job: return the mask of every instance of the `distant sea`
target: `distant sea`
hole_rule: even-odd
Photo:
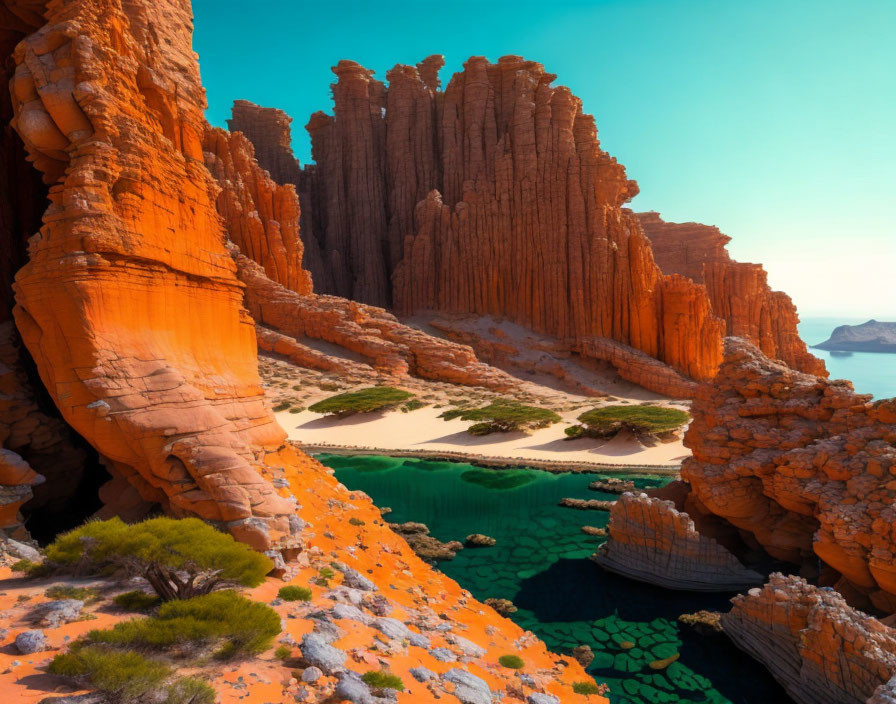
[[[852,381],[857,392],[873,395],[875,399],[896,397],[896,353],[869,353],[865,352],[839,353],[816,349],[811,349],[811,346],[827,340],[836,326],[847,324],[852,325],[866,322],[869,318],[804,318],[798,328],[801,337],[810,347],[810,352],[824,361],[832,378],[845,379]]]

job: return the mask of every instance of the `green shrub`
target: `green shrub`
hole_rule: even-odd
[[[467,421],[478,421],[468,428],[468,432],[474,435],[484,435],[494,432],[510,432],[522,430],[532,430],[546,427],[561,420],[558,414],[548,409],[524,405],[512,400],[498,399],[484,407],[476,409],[453,409],[443,412],[439,417],[449,420],[457,418]]]
[[[278,646],[274,652],[275,657],[281,660],[289,659],[292,653],[292,649],[286,645]]]
[[[127,702],[135,701],[151,692],[159,690],[172,673],[172,669],[166,664],[131,651],[122,651],[93,646],[71,648],[68,652],[57,655],[49,664],[49,673],[76,678],[86,681],[93,688],[109,695],[118,701]]]
[[[323,567],[318,570],[319,576],[325,579],[331,579],[336,576],[334,570],[328,567]]]
[[[637,435],[661,435],[678,429],[689,421],[690,415],[682,410],[655,406],[623,406],[613,405],[593,409],[583,413],[577,418],[583,425],[582,434],[594,437],[609,437],[622,430],[627,430]]]
[[[310,601],[312,597],[312,593],[311,589],[304,587],[290,585],[280,588],[278,592],[278,597],[284,601]]]
[[[602,690],[592,681],[586,681],[582,682],[575,682],[572,687],[575,693],[583,695],[600,694]]]
[[[125,569],[129,574],[143,576],[162,600],[185,599],[207,594],[216,589],[238,586],[258,586],[273,566],[270,559],[196,518],[176,519],[164,517],[151,519],[129,526],[117,517],[106,521],[92,521],[58,537],[46,550],[48,560],[63,565],[88,565],[98,569],[111,565]]]
[[[512,654],[504,655],[499,657],[499,662],[503,667],[511,669],[522,669],[524,666],[524,661],[520,656]]]
[[[370,671],[363,674],[361,678],[367,685],[375,689],[392,689],[398,691],[404,691],[404,686],[401,678],[396,675],[395,675],[382,670],[378,671]]]
[[[273,412],[281,412],[286,410],[290,408],[292,402],[286,401],[282,401],[273,407]]]
[[[214,704],[217,698],[217,695],[214,689],[204,682],[196,678],[190,677],[176,679],[168,688],[166,704]]]
[[[228,656],[257,654],[269,648],[273,640],[281,631],[280,616],[267,605],[247,599],[232,591],[221,591],[187,600],[166,602],[159,609],[157,615],[118,623],[112,629],[91,631],[87,636],[88,642],[119,646],[141,647],[156,650],[164,650],[174,646],[196,647],[213,643],[220,644],[219,655]]]
[[[414,398],[409,401],[402,406],[401,409],[402,412],[410,412],[421,408],[427,405],[424,401]]]
[[[130,611],[147,611],[153,608],[159,604],[161,600],[157,595],[147,593],[139,590],[135,590],[120,594],[114,597],[113,602],[120,608]]]
[[[568,427],[564,429],[564,433],[568,438],[573,439],[579,438],[584,436],[585,432],[585,428],[580,425],[574,425]]]
[[[413,394],[393,387],[379,386],[381,387],[371,387],[330,397],[309,406],[308,410],[317,413],[345,417],[357,413],[366,413],[389,409],[397,406],[413,398]]]
[[[27,559],[20,559],[12,564],[9,568],[13,571],[20,572],[29,572],[34,566],[39,564]]]
[[[97,589],[92,587],[79,587],[71,585],[53,585],[45,590],[44,594],[47,598],[52,600],[75,599],[83,601],[86,603],[93,603],[99,600]]]

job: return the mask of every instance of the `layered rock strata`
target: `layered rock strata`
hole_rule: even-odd
[[[630,578],[672,589],[688,591],[735,591],[762,584],[763,575],[745,567],[732,553],[714,540],[700,534],[688,514],[677,510],[673,502],[649,497],[645,494],[625,493],[612,505],[607,531],[608,539],[593,557],[594,561],[606,569]]]
[[[739,338],[726,339],[726,357],[713,384],[703,386],[691,409],[693,419],[684,440],[694,455],[683,462],[682,477],[691,487],[690,505],[694,510],[725,519],[775,558],[817,570],[818,559],[843,577],[839,586],[856,604],[872,605],[888,613],[896,610],[896,481],[896,400],[870,401],[870,397],[853,393],[852,384],[800,373],[763,355],[756,347]]]
[[[710,378],[719,362],[722,325],[712,314],[704,290],[681,277],[664,277],[655,264],[636,217],[620,206],[638,190],[615,160],[600,149],[593,119],[582,112],[580,101],[565,88],[551,87],[554,78],[540,64],[509,56],[492,65],[479,56],[470,59],[442,93],[436,76],[444,60],[434,55],[415,67],[397,66],[388,73],[389,89],[356,62],[342,61],[335,67],[334,116],[316,113],[308,123],[315,163],[293,181],[294,171],[280,168],[281,159],[270,157],[271,170],[299,187],[306,213],[302,237],[319,244],[333,287],[316,289],[378,305],[391,305],[401,314],[427,310],[501,316],[565,341],[567,349],[576,349],[581,340],[609,337],[698,379]],[[284,120],[268,114],[252,119],[254,112],[240,105],[230,125],[261,141],[259,153],[272,155],[283,141]],[[592,356],[600,350],[593,344],[581,354]]]
[[[738,262],[730,258],[725,245],[732,239],[715,227],[691,222],[683,223],[665,222],[656,212],[638,213],[641,226],[650,240],[655,260],[664,274],[679,274],[706,287],[714,314],[726,321],[726,335],[745,338],[751,341],[768,357],[781,360],[795,369],[817,375],[828,376],[823,362],[809,353],[797,330],[798,317],[795,306],[785,293],[772,290],[767,282],[767,274],[760,264]]]
[[[245,304],[259,327],[259,347],[280,354],[305,367],[338,371],[359,370],[359,364],[368,364],[379,371],[398,377],[413,375],[436,380],[509,390],[517,384],[506,374],[479,362],[469,347],[443,340],[402,324],[385,310],[335,297],[312,294],[311,276],[303,267],[303,245],[299,236],[300,204],[292,185],[279,185],[254,161],[253,146],[244,135],[209,127],[204,138],[205,160],[220,186],[216,204],[230,240],[239,278],[245,286]],[[321,340],[344,350],[349,358],[328,355],[304,343]]]
[[[288,151],[290,118],[280,111],[237,101],[230,125],[257,144],[261,164],[281,183],[295,184],[302,198],[306,267],[313,273],[317,291],[393,308],[401,315],[433,311],[503,317],[561,341],[566,350],[613,364],[624,378],[669,395],[686,397],[694,393],[693,380],[711,379],[720,361],[720,338],[725,334],[748,336],[767,353],[807,372],[824,373],[823,363],[808,354],[796,331],[796,312],[787,296],[770,290],[761,266],[732,262],[723,247],[727,238],[712,227],[664,223],[654,214],[635,215],[621,206],[638,191],[621,166],[600,148],[593,119],[582,112],[581,102],[536,63],[508,55],[495,64],[473,56],[441,92],[438,77],[444,59],[432,55],[415,67],[398,65],[387,73],[388,86],[356,62],[342,60],[335,68],[333,116],[315,112],[308,123],[314,163],[302,170]],[[644,229],[656,239],[657,263]]]
[[[269,482],[263,449],[281,446],[286,436],[266,409],[256,370],[254,324],[242,308],[242,288],[223,240],[214,201],[216,186],[203,164],[204,96],[190,39],[190,4],[181,0],[152,3],[102,0],[95,2],[56,2],[46,6],[40,28],[17,45],[12,58],[16,67],[11,86],[15,128],[49,188],[50,205],[39,233],[30,240],[28,263],[17,273],[15,320],[43,382],[66,421],[103,455],[111,472],[136,487],[145,501],[160,504],[173,514],[195,514],[226,526],[234,535],[260,548],[291,544],[293,501]]]
[[[850,607],[841,596],[832,590],[813,587],[800,578],[773,574],[768,584],[733,599],[733,609],[721,618],[724,631],[736,644],[766,666],[794,700],[800,704],[857,704],[888,701],[887,684],[896,672],[896,632],[879,621]]]

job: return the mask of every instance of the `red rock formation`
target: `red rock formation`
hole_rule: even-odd
[[[696,379],[710,379],[720,360],[722,323],[712,315],[704,290],[683,278],[664,277],[653,262],[649,245],[634,215],[620,206],[638,190],[619,164],[599,148],[593,119],[582,112],[580,101],[565,88],[550,87],[554,77],[539,64],[508,56],[491,65],[483,58],[472,58],[442,93],[437,89],[442,57],[430,57],[416,67],[397,66],[388,72],[389,90],[360,65],[344,60],[335,67],[334,116],[316,113],[308,124],[315,162],[298,181],[303,203],[312,212],[303,223],[304,240],[318,242],[333,285],[316,289],[379,305],[393,304],[399,313],[432,310],[501,316],[566,341],[569,348],[588,356],[602,348],[593,338],[607,338],[630,346]],[[263,144],[260,153],[272,155],[283,142],[283,120],[239,106],[231,125]],[[662,373],[653,375],[659,391],[680,395],[682,390],[662,383]],[[270,168],[280,174],[279,157],[270,160]]]
[[[683,223],[664,222],[656,212],[638,213],[641,225],[650,240],[656,262],[665,274],[679,274],[706,286],[714,314],[726,322],[726,335],[750,339],[769,358],[779,359],[797,370],[816,375],[828,376],[823,361],[810,354],[797,332],[798,315],[791,299],[783,292],[772,291],[767,282],[767,274],[760,264],[743,263],[732,260],[725,247],[731,239],[714,227],[691,222]]]
[[[762,575],[745,567],[726,549],[714,540],[698,533],[689,515],[679,511],[672,502],[639,494],[625,493],[613,504],[608,525],[608,539],[593,557],[594,561],[606,569],[637,580],[659,585],[666,588],[690,591],[734,591],[760,584],[763,580]]]
[[[311,275],[302,266],[304,248],[299,233],[299,201],[292,186],[276,184],[255,162],[253,146],[243,134],[233,133],[217,128],[210,128],[206,131],[203,143],[207,166],[221,187],[217,200],[217,209],[226,224],[228,238],[247,256],[261,265],[269,278],[302,295],[312,293]]]
[[[400,323],[385,310],[334,297],[311,295],[311,277],[302,267],[302,243],[299,237],[299,202],[292,185],[278,185],[253,160],[253,146],[244,135],[209,127],[204,140],[206,162],[221,187],[216,203],[231,242],[241,281],[246,285],[245,302],[256,323],[277,329],[263,331],[260,344],[263,348],[283,354],[297,363],[319,369],[349,371],[362,365],[323,354],[300,342],[304,339],[322,340],[337,345],[366,360],[380,371],[399,377],[413,375],[456,383],[482,385],[507,391],[517,385],[511,377],[479,362],[470,348],[435,338]]]
[[[896,475],[896,399],[871,403],[868,396],[855,394],[849,382],[828,380],[799,372],[767,358],[753,345],[731,337],[726,342],[726,356],[714,383],[703,387],[692,407],[693,419],[684,441],[694,454],[683,463],[682,478],[690,484],[689,508],[725,519],[776,558],[814,569],[819,558],[843,577],[837,587],[861,608],[868,605],[868,600],[885,613],[896,611]]]
[[[237,536],[261,548],[290,543],[292,503],[269,483],[260,448],[282,445],[285,435],[264,405],[256,369],[254,325],[241,308],[242,292],[232,259],[224,248],[213,196],[216,188],[202,162],[204,96],[190,42],[191,11],[186,0],[147,3],[100,0],[93,2],[57,2],[47,6],[44,24],[14,49],[15,75],[11,84],[15,128],[50,188],[50,206],[39,234],[31,240],[29,262],[16,274],[16,321],[46,387],[66,420],[108,460],[111,471],[138,488],[145,501],[158,502],[173,513],[192,513],[223,523]]]
[[[875,619],[851,608],[837,592],[811,586],[801,579],[774,574],[767,585],[734,598],[732,611],[722,616],[722,625],[725,632],[736,644],[766,666],[794,700],[800,704],[862,704],[867,701],[888,701],[869,699],[896,674],[896,632]]]

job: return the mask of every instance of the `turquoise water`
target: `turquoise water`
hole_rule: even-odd
[[[832,378],[847,379],[852,381],[857,392],[871,394],[877,399],[896,397],[896,354],[886,353],[836,353],[810,348],[811,353],[824,360]],[[810,346],[827,340],[836,326],[847,324],[853,325],[866,322],[867,318],[862,318],[807,318],[799,324],[800,337]]]
[[[588,490],[591,481],[615,474],[552,474],[538,470],[490,470],[467,464],[374,456],[358,457],[319,455],[318,460],[335,469],[337,478],[351,489],[366,491],[379,506],[391,506],[390,522],[423,521],[439,540],[463,540],[469,533],[483,533],[498,539],[493,548],[468,548],[438,567],[479,598],[509,598],[520,609],[511,618],[543,639],[555,652],[567,652],[579,644],[589,644],[597,656],[588,670],[597,680],[611,685],[611,699],[617,704],[645,704],[683,702],[750,704],[768,704],[790,701],[764,669],[723,638],[704,638],[677,626],[676,616],[703,608],[727,610],[729,595],[696,595],[660,589],[621,578],[604,571],[588,559],[603,539],[581,533],[581,525],[605,526],[608,514],[602,511],[580,511],[556,506],[561,497],[614,499],[614,495]],[[666,483],[663,477],[634,477],[639,487]],[[653,670],[649,664],[679,654],[679,659],[664,669]]]

